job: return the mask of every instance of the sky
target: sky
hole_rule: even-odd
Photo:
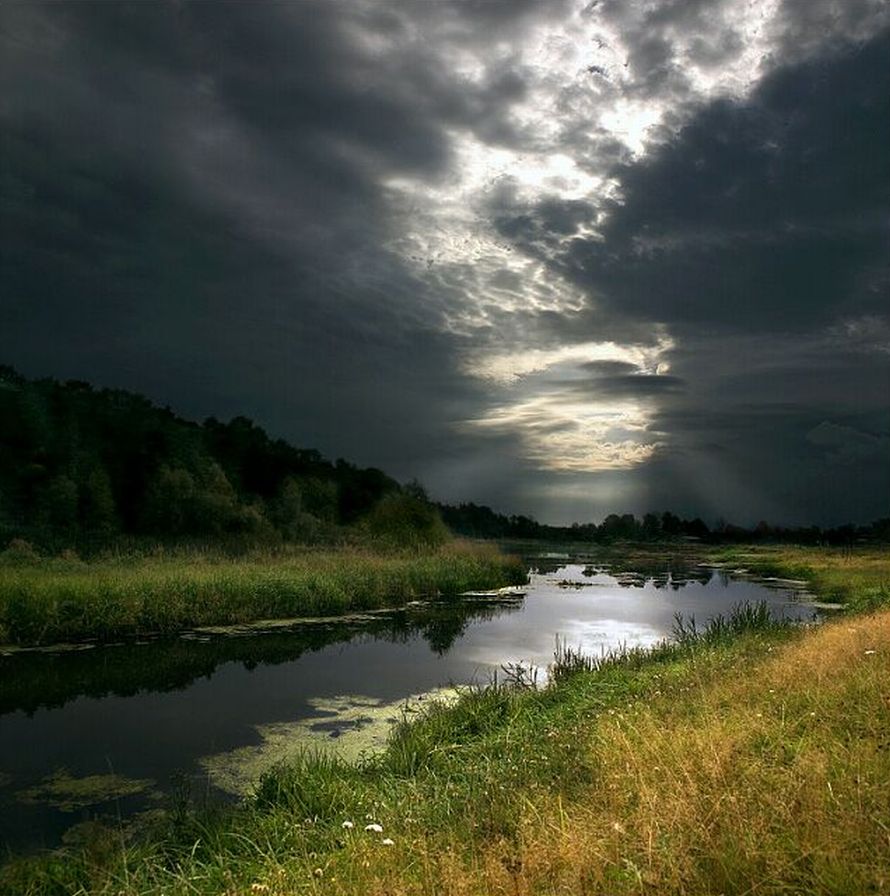
[[[890,516],[890,4],[882,0],[295,0],[288,2],[7,2],[0,7],[0,357],[28,376],[56,376],[140,392],[190,418],[248,416],[275,436],[424,484],[439,501],[473,501],[556,524],[664,509],[713,520],[827,525]]]

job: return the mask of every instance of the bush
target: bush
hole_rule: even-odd
[[[421,498],[404,492],[388,494],[380,500],[364,521],[365,529],[371,537],[393,547],[438,547],[450,540],[451,536],[436,508]]]
[[[0,559],[4,562],[15,564],[35,564],[40,562],[40,556],[30,542],[20,538],[14,538],[9,543],[7,547],[0,555]]]

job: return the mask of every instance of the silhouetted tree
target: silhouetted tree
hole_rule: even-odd
[[[669,511],[665,511],[661,517],[661,525],[664,535],[670,537],[676,537],[682,533],[682,527],[680,518]]]
[[[195,480],[188,471],[180,467],[172,468],[165,464],[161,466],[150,485],[145,499],[144,526],[148,531],[162,534],[181,535],[189,532],[191,511],[196,489]]]
[[[100,535],[110,535],[117,527],[116,507],[110,479],[104,467],[97,465],[91,469],[80,489],[80,518],[85,529]]]
[[[646,540],[653,541],[658,539],[662,532],[661,521],[657,514],[650,512],[644,515],[642,526],[642,535]]]
[[[51,528],[67,534],[73,531],[76,527],[78,514],[78,491],[76,483],[66,475],[60,474],[48,481],[42,491],[39,510],[40,521]]]

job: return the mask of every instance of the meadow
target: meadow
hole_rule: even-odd
[[[417,598],[521,584],[526,580],[525,568],[517,558],[505,556],[492,546],[453,542],[440,547],[425,547],[413,551],[356,546],[331,549],[294,548],[255,552],[236,558],[206,550],[176,550],[142,554],[109,555],[84,562],[75,556],[43,557],[20,547],[0,556],[0,644],[37,645],[92,639],[101,641],[170,633],[201,626],[222,626],[268,619],[341,615],[399,605]]]
[[[457,704],[432,706],[396,728],[387,751],[356,764],[313,754],[264,775],[252,797],[235,808],[193,806],[184,794],[162,816],[127,829],[93,828],[58,853],[12,861],[0,871],[0,891],[24,894],[228,894],[558,894],[859,894],[890,889],[890,831],[886,815],[890,770],[890,699],[890,607],[838,613],[822,626],[797,627],[771,619],[758,607],[739,608],[703,628],[678,619],[674,640],[651,651],[626,651],[594,660],[563,646],[556,655],[551,686],[537,690],[514,669],[508,680],[466,690]],[[874,605],[876,594],[886,597],[890,558],[886,551],[831,552],[780,550],[722,552],[729,565],[762,563],[772,573],[834,583],[852,608]]]

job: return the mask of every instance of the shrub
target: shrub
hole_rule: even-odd
[[[364,521],[367,532],[375,539],[395,547],[437,547],[448,541],[451,537],[436,508],[420,497],[401,492],[388,494],[381,499]]]
[[[0,558],[5,562],[16,564],[31,564],[40,562],[40,556],[30,542],[20,538],[14,538],[9,543],[6,549],[0,554]]]

